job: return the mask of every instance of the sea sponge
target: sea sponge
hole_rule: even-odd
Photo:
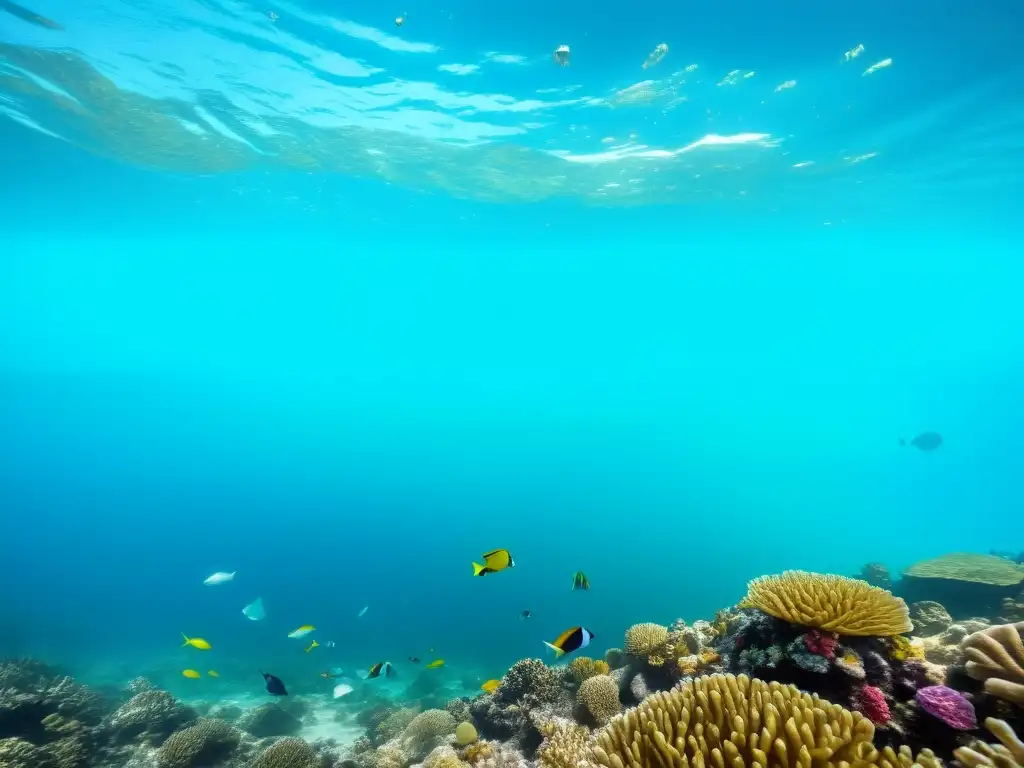
[[[625,636],[624,651],[629,656],[646,660],[651,666],[662,666],[672,652],[669,629],[661,625],[647,622],[634,625],[627,629]]]
[[[860,713],[850,711],[791,686],[739,676],[716,674],[687,681],[671,691],[654,694],[635,708],[614,719],[595,734],[589,754],[593,761],[607,768],[652,768],[660,766],[759,766],[821,768],[844,765],[871,766],[909,766],[915,761],[908,748],[902,747],[898,753],[888,747],[881,752],[873,746],[874,725]],[[927,768],[937,768],[940,762],[926,749],[916,761]]]
[[[614,679],[607,675],[597,675],[583,681],[577,695],[577,703],[588,711],[595,721],[602,723],[619,713],[620,707],[618,685]]]
[[[936,578],[978,583],[993,586],[1011,586],[1024,582],[1024,567],[1002,557],[971,553],[953,553],[917,563],[903,571],[903,575],[919,578]]]
[[[760,577],[749,582],[747,595],[741,603],[741,607],[754,607],[770,615],[794,624],[850,636],[891,636],[911,631],[912,627],[906,603],[889,592],[858,580],[840,576],[799,571],[786,571],[780,575]]]
[[[913,641],[900,635],[891,638],[889,655],[894,660],[902,662],[913,659],[926,659],[925,648],[924,643]]]
[[[541,730],[545,738],[537,752],[537,768],[577,768],[582,765],[587,754],[590,733],[587,728],[562,718],[554,718],[543,725]]]
[[[922,709],[940,720],[948,726],[956,730],[969,731],[977,729],[977,721],[974,706],[962,693],[944,685],[933,685],[919,689],[915,695],[915,699]]]
[[[221,720],[211,719],[201,719],[196,724],[173,733],[163,745],[157,755],[158,765],[162,768],[193,768],[218,763],[228,758],[240,743],[241,735],[237,729]]]
[[[461,746],[465,746],[471,744],[477,740],[478,734],[474,725],[468,721],[464,721],[459,723],[455,730],[455,735],[456,743]]]
[[[1024,768],[1024,743],[1017,736],[1006,721],[988,717],[985,721],[985,727],[999,740],[1000,744],[992,745],[977,741],[967,747],[962,747],[954,750],[954,755],[960,763],[968,768],[978,768],[982,766],[994,766],[998,768]]]
[[[965,651],[967,675],[977,680],[984,681],[985,692],[1024,708],[1024,642],[1021,637],[1021,632],[1024,628],[1024,621],[1016,624],[995,625],[969,635],[962,640],[961,647]]]
[[[276,742],[261,753],[251,764],[250,768],[317,768],[319,764],[318,758],[312,747],[302,739],[289,737]]]

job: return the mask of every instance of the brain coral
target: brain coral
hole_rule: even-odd
[[[815,628],[849,636],[891,636],[911,631],[912,625],[906,603],[889,592],[858,580],[840,576],[794,571],[787,571],[777,576],[763,576],[749,582],[747,595],[741,603],[741,607],[754,607],[770,615],[793,624]]]
[[[301,739],[290,737],[280,740],[262,752],[252,763],[250,768],[318,768],[319,761],[315,752],[311,746]]]
[[[204,719],[191,726],[176,732],[169,737],[158,753],[158,765],[162,768],[195,768],[216,763],[230,756],[240,743],[241,735],[238,730],[223,721],[214,719]]]
[[[457,727],[457,722],[451,714],[441,709],[430,709],[419,714],[412,720],[404,732],[402,738],[409,756],[421,761],[436,745],[439,738],[454,733]]]
[[[773,766],[777,768],[855,766],[910,766],[915,760],[905,746],[898,753],[887,747],[880,753],[873,745],[874,725],[862,715],[798,690],[793,686],[730,675],[711,675],[684,682],[677,689],[652,695],[637,707],[615,718],[595,735],[590,750],[593,761],[607,768],[653,768],[657,766]],[[925,768],[938,768],[940,762],[926,750],[915,761]]]
[[[625,636],[624,650],[627,655],[647,660],[652,666],[662,666],[671,651],[669,630],[664,626],[654,623],[642,623],[631,626],[627,630]]]
[[[998,556],[967,553],[953,553],[914,564],[903,572],[904,575],[919,578],[936,578],[979,583],[994,586],[1011,586],[1024,582],[1024,567]]]
[[[602,723],[620,712],[620,704],[617,684],[613,678],[607,675],[596,675],[583,681],[577,695],[577,703],[584,707],[597,722]]]

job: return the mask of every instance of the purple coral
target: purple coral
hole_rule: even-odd
[[[973,704],[958,691],[943,685],[934,685],[919,689],[915,696],[917,702],[925,711],[939,719],[952,728],[965,731],[977,729],[977,720]]]

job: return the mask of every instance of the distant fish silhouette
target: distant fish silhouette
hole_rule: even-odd
[[[267,692],[271,694],[271,695],[280,696],[288,695],[284,685],[280,678],[270,674],[260,672],[265,679]]]
[[[8,0],[0,0],[0,10],[5,11],[18,18],[41,27],[56,30],[62,30],[64,29],[60,24],[33,12],[23,7]]]
[[[255,601],[246,606],[242,610],[243,614],[249,619],[255,621],[259,621],[265,618],[266,614],[262,599],[258,597]]]
[[[925,452],[929,452],[938,448],[943,442],[943,438],[939,433],[933,432],[922,432],[908,442],[900,437],[900,445],[905,446],[909,445]]]

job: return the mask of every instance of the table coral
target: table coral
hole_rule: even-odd
[[[915,698],[923,710],[936,717],[950,727],[959,730],[973,730],[978,726],[973,704],[965,698],[963,694],[945,685],[926,686],[917,691]]]
[[[872,636],[877,637],[897,635],[913,629],[905,602],[887,591],[858,580],[840,576],[799,571],[787,571],[777,576],[763,576],[749,582],[747,595],[740,606],[755,607],[767,614],[794,624],[847,636]]]

